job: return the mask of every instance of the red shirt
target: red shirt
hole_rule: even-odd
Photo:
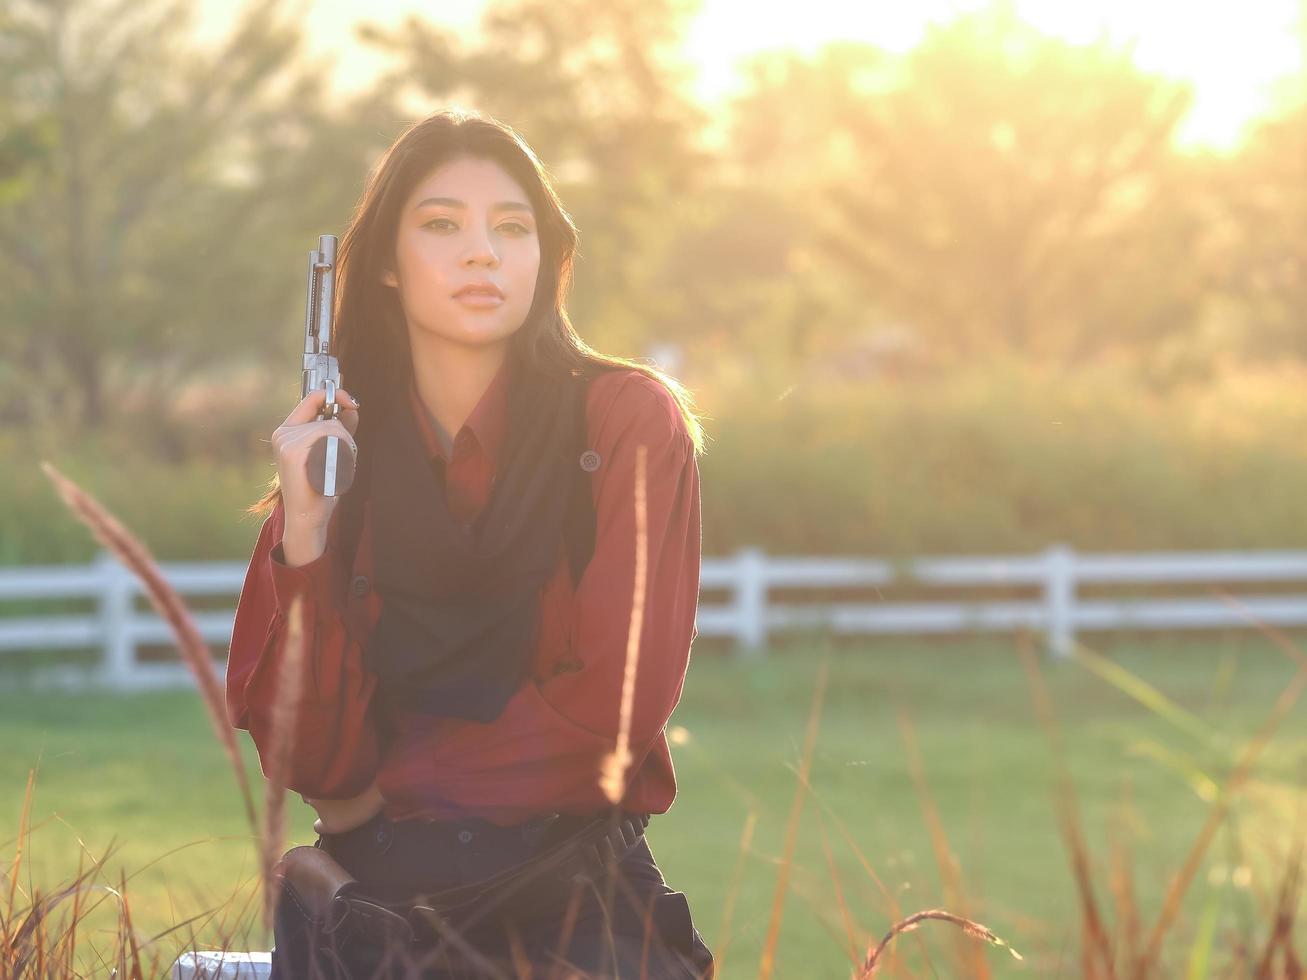
[[[603,372],[588,385],[587,445],[599,454],[602,465],[590,475],[596,512],[595,551],[575,592],[561,534],[556,569],[540,596],[532,674],[492,723],[383,710],[373,703],[375,680],[363,661],[363,641],[378,618],[382,599],[370,590],[371,534],[365,518],[353,569],[347,571],[338,552],[334,517],[323,556],[300,567],[287,567],[281,547],[285,511],[280,500],[261,528],[238,603],[226,675],[226,696],[231,723],[250,732],[262,759],[266,760],[278,669],[291,599],[303,595],[307,654],[286,785],[307,798],[342,799],[357,796],[376,778],[390,818],[480,816],[503,825],[548,812],[585,813],[609,806],[599,784],[602,759],[616,744],[636,563],[634,482],[637,445],[647,446],[647,586],[629,742],[633,760],[622,805],[630,811],[666,813],[675,795],[675,775],[663,727],[680,697],[696,625],[701,552],[700,495],[695,451],[677,403],[665,387],[637,370]],[[457,518],[468,520],[487,502],[505,435],[510,363],[506,361],[455,438],[446,471],[448,504]],[[430,453],[445,458],[425,408],[410,384],[410,401]]]

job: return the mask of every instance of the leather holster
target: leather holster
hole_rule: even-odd
[[[372,900],[362,892],[360,884],[325,850],[312,846],[297,846],[286,852],[276,866],[275,874],[283,888],[289,887],[306,915],[328,934],[334,933],[352,916],[359,920],[356,924],[370,935],[387,937],[406,944],[412,943],[416,936],[407,918]]]

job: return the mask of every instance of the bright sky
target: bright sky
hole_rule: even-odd
[[[1192,0],[1012,0],[1020,15],[1044,31],[1074,41],[1089,42],[1102,31],[1115,42],[1134,42],[1136,60],[1144,69],[1191,80],[1195,86],[1195,106],[1180,135],[1184,143],[1229,147],[1238,141],[1246,119],[1272,108],[1287,91],[1290,78],[1302,74],[1307,41],[1302,24],[1307,14],[1307,0],[1247,0],[1203,3]],[[737,88],[736,61],[754,51],[788,45],[809,53],[830,39],[858,39],[901,52],[919,41],[929,21],[949,20],[956,12],[982,5],[981,0],[917,0],[907,3],[884,0],[804,0],[800,4],[744,0],[701,0],[700,13],[690,28],[685,54],[698,73],[694,92],[709,105]],[[312,50],[335,57],[341,88],[351,88],[366,81],[378,69],[378,59],[352,37],[351,25],[360,18],[391,26],[413,12],[473,36],[484,0],[443,0],[438,5],[407,0],[302,0]],[[222,29],[231,18],[231,0],[203,0],[203,29]]]

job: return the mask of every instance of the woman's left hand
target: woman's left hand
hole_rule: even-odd
[[[363,794],[353,798],[331,800],[302,797],[319,815],[313,826],[314,832],[320,835],[344,833],[366,823],[382,810],[385,801],[380,792],[376,779]]]

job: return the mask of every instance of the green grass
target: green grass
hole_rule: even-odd
[[[841,821],[906,914],[933,906],[971,914],[1027,957],[1021,964],[999,949],[984,949],[996,977],[1078,975],[1080,911],[1051,805],[1052,761],[1014,645],[1000,641],[933,642],[888,639],[778,650],[760,664],[731,661],[697,646],[681,704],[671,722],[689,734],[673,751],[678,777],[677,802],[650,825],[649,842],[670,885],[687,893],[699,929],[724,963],[723,977],[755,977],[767,931],[818,662],[828,656],[828,682],[778,948],[776,977],[848,977],[850,970],[842,921],[822,846],[823,825],[857,932],[858,957],[892,925],[891,912],[836,826]],[[252,924],[257,903],[255,852],[229,769],[196,696],[187,693],[100,696],[0,693],[0,868],[9,868],[29,768],[38,767],[31,839],[21,875],[46,892],[75,873],[81,846],[98,856],[116,835],[122,846],[108,863],[110,881],[126,869],[134,922],[147,937],[214,906],[226,908],[226,934],[245,924],[249,948],[267,948],[271,940]],[[1065,740],[1104,914],[1112,928],[1107,828],[1129,786],[1134,876],[1145,927],[1155,919],[1169,878],[1191,846],[1208,808],[1182,774],[1134,750],[1147,740],[1185,754],[1219,779],[1293,674],[1296,664],[1269,643],[1246,635],[1225,640],[1089,643],[1151,683],[1210,727],[1215,740],[1207,744],[1175,728],[1077,663],[1044,664]],[[1215,965],[1237,934],[1262,942],[1270,923],[1255,894],[1275,895],[1289,834],[1305,800],[1302,777],[1307,756],[1307,706],[1299,705],[1263,756],[1229,826],[1216,839],[1162,959],[1163,975],[1180,975],[1205,902],[1219,892]],[[925,775],[968,891],[966,910],[947,903],[897,719],[900,708],[910,720],[923,756]],[[957,929],[930,921],[897,943],[914,975],[934,976],[923,962],[924,945],[939,976],[958,975],[951,958]],[[737,893],[728,947],[721,929],[742,832],[751,812],[757,822]],[[314,813],[292,794],[291,842],[312,842]],[[1232,884],[1228,871],[1243,860],[1252,867],[1251,887]],[[241,734],[253,776],[259,768],[247,735]],[[216,941],[217,920],[199,935]]]

